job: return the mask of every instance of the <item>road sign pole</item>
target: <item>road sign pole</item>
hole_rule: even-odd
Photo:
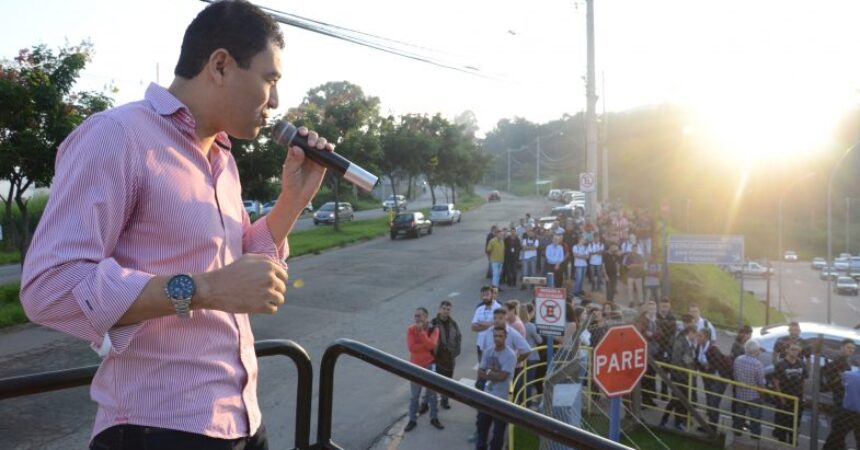
[[[609,439],[615,442],[620,442],[620,422],[621,400],[621,396],[615,396],[610,398],[610,410],[609,417],[610,421],[609,428]]]

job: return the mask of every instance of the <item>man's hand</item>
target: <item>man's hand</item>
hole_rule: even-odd
[[[288,149],[287,156],[282,168],[281,187],[281,192],[272,210],[267,217],[267,222],[274,241],[276,245],[283,242],[307,204],[318,192],[326,170],[320,165],[305,157],[304,151],[295,145]],[[335,147],[324,138],[320,138],[314,131],[309,131],[304,127],[299,127],[298,132],[300,136],[307,136],[308,145],[322,151],[333,151]]]
[[[193,309],[212,309],[232,313],[260,313],[275,314],[283,303],[288,275],[286,270],[266,256],[251,254],[246,254],[229,265],[219,270],[194,276],[198,291],[191,303]]]

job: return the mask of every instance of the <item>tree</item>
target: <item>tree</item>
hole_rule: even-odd
[[[231,152],[236,161],[240,176],[243,198],[252,199],[267,201],[276,197],[281,189],[278,180],[281,174],[281,169],[287,153],[286,147],[279,145],[269,138],[272,127],[268,126],[263,128],[254,140],[246,141],[231,138],[232,144]]]
[[[103,94],[90,92],[73,93],[72,89],[81,71],[90,60],[93,46],[85,42],[79,45],[60,48],[56,53],[43,45],[21,50],[15,60],[0,62],[0,178],[10,182],[9,191],[0,195],[4,205],[3,225],[11,239],[7,240],[7,250],[17,245],[23,257],[30,240],[27,191],[30,187],[49,185],[54,173],[54,162],[58,147],[71,131],[88,116],[111,106],[113,101]],[[13,220],[12,207],[14,202],[20,213],[19,221]]]
[[[305,126],[332,140],[336,147],[336,151],[357,164],[367,167],[368,163],[378,160],[373,153],[379,150],[372,139],[365,139],[364,135],[373,132],[374,125],[378,123],[379,98],[365,95],[360,86],[344,81],[339,82],[328,82],[309,90],[299,107],[289,109],[288,118],[297,126]],[[339,202],[340,178],[329,174],[327,179],[333,190],[336,203]],[[335,208],[334,230],[339,232],[337,208]]]

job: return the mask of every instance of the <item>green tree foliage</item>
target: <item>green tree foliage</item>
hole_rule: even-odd
[[[232,144],[231,152],[236,161],[240,176],[243,198],[259,200],[265,202],[276,198],[280,191],[280,183],[281,169],[286,156],[286,148],[269,139],[271,132],[271,125],[263,128],[255,140],[245,141],[231,138]]]
[[[368,133],[373,134],[379,123],[379,98],[366,95],[360,86],[344,81],[327,83],[310,89],[302,102],[298,107],[290,109],[287,116],[296,126],[305,126],[332,140],[336,147],[336,151],[352,161],[364,167],[372,167],[368,164],[379,159],[376,154],[380,149],[375,139],[366,137]],[[339,177],[327,174],[327,179],[335,195],[335,202],[339,202],[340,188]],[[334,229],[338,230],[337,208],[335,218]]]
[[[9,191],[0,194],[4,207],[3,225],[11,239],[6,240],[7,245],[18,247],[23,254],[29,244],[30,234],[28,211],[29,198],[24,196],[30,187],[47,185],[53,177],[57,148],[73,129],[88,116],[111,106],[112,100],[103,94],[90,92],[74,93],[73,88],[81,71],[91,59],[92,44],[83,43],[75,46],[66,46],[55,51],[41,45],[21,50],[13,60],[0,62],[0,178],[10,183]],[[20,213],[19,220],[13,220],[13,201]]]

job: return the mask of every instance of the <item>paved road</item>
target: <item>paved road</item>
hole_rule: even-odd
[[[408,202],[408,210],[415,210],[432,206],[432,198],[429,191]],[[355,212],[355,220],[359,220],[375,218],[386,216],[389,212],[383,211],[380,202],[380,207],[375,209],[359,211]],[[314,228],[312,214],[305,214],[304,217],[298,220],[294,228],[295,231],[299,231]],[[437,202],[445,202],[445,196],[440,187],[437,191]],[[349,202],[348,198],[341,201]]]
[[[775,270],[783,270],[782,290],[783,294],[781,306],[779,300],[778,276],[774,276],[771,281],[771,304],[776,308],[780,308],[791,315],[794,320],[826,323],[827,292],[826,281],[819,279],[820,272],[812,269],[808,261],[778,262],[774,265]],[[831,320],[834,324],[851,327],[860,323],[860,297],[839,295],[831,291]],[[745,282],[745,289],[754,291],[759,298],[765,299],[766,284],[764,280],[747,280]]]
[[[415,307],[424,306],[434,312],[442,298],[453,298],[455,316],[466,330],[463,356],[466,360],[457,370],[457,376],[473,376],[474,352],[470,352],[474,338],[467,325],[484,279],[486,263],[482,250],[485,235],[491,224],[508,222],[529,211],[534,215],[550,210],[551,204],[543,200],[514,199],[507,195],[504,200],[464,214],[462,224],[434,227],[434,234],[417,239],[377,239],[351,247],[290,260],[291,280],[304,280],[304,287],[288,291],[288,304],[275,316],[261,316],[253,318],[256,339],[285,338],[296,340],[307,349],[315,363],[315,375],[324,349],[337,338],[346,337],[361,341],[397,355],[407,356],[404,335]],[[389,426],[405,414],[409,384],[349,358],[342,358],[337,367],[333,435],[336,441],[348,448],[369,448]],[[56,449],[85,448],[96,410],[85,387],[18,399],[0,401],[0,433],[4,449]],[[0,333],[0,377],[97,363],[97,357],[81,342],[44,328],[28,325]],[[274,448],[292,448],[295,396],[295,374],[291,364],[279,357],[260,360],[260,401]],[[505,291],[502,298],[513,298],[521,291]]]
[[[0,265],[0,284],[12,283],[20,280],[21,272],[21,268],[20,264],[11,264],[7,265]]]

